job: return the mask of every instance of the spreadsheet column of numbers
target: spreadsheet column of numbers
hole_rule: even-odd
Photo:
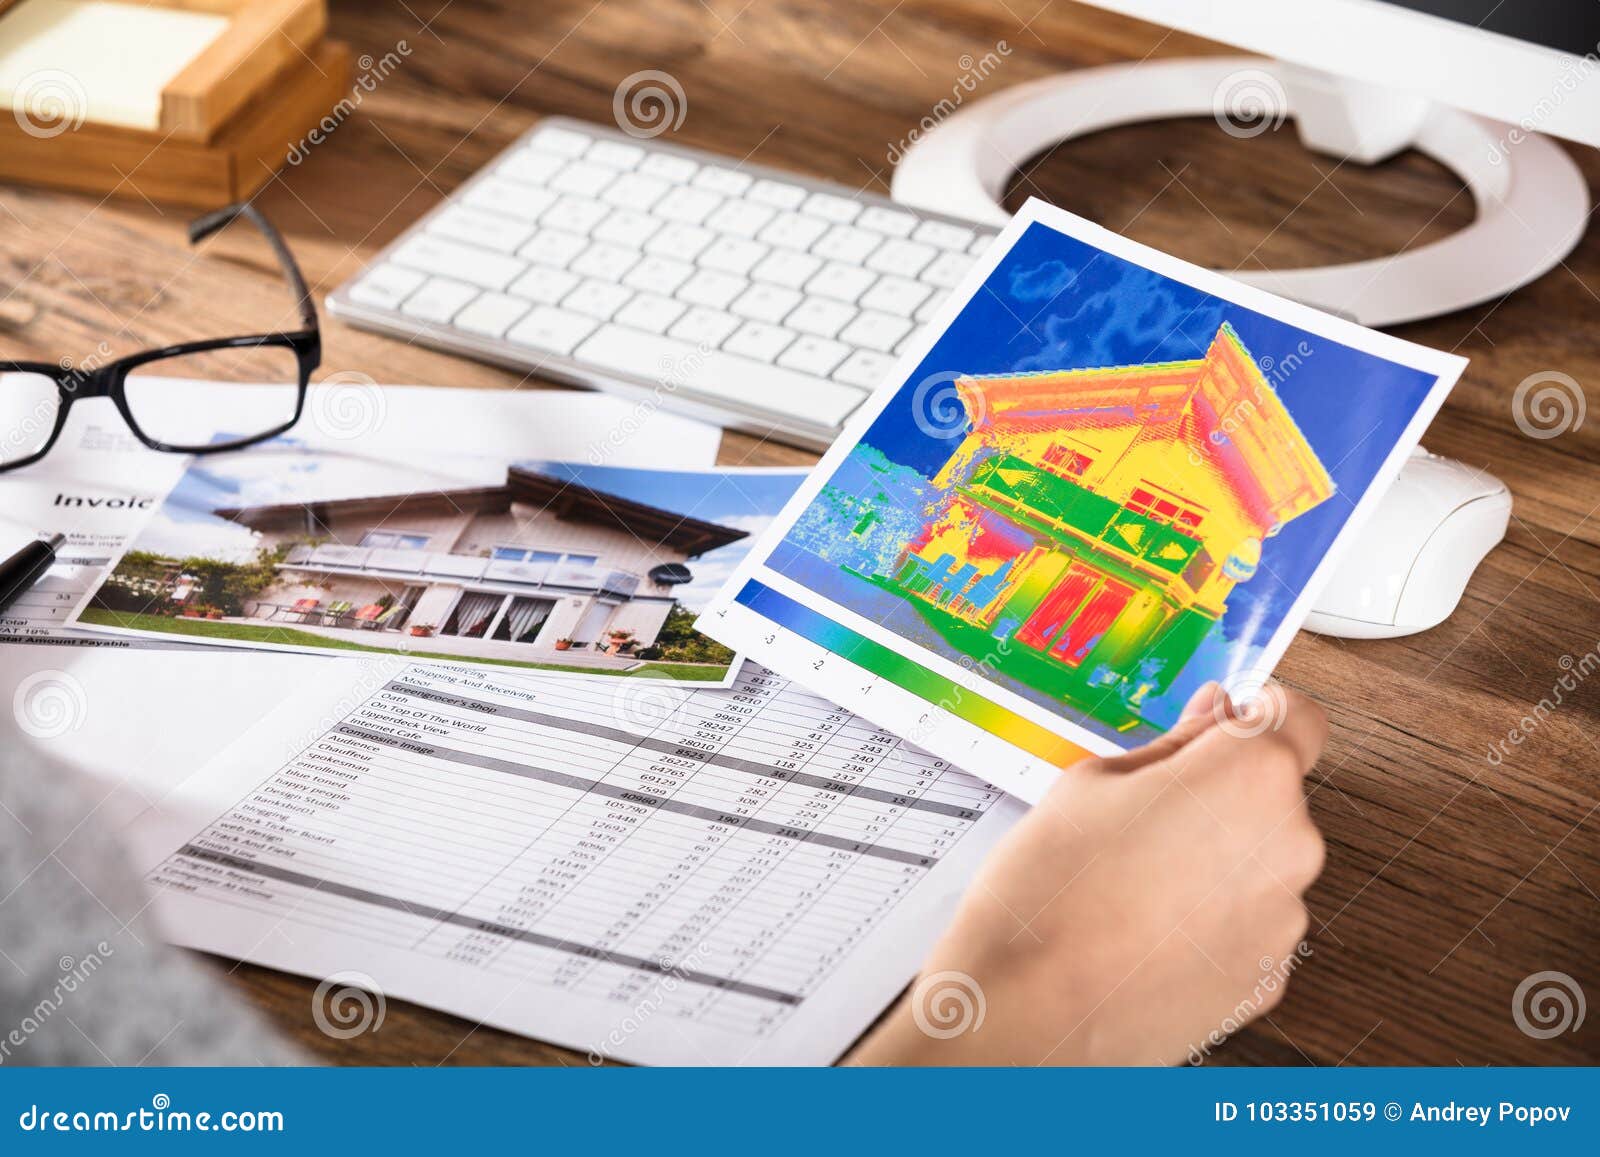
[[[780,1022],[967,832],[999,792],[754,664],[747,664],[731,691],[690,691],[680,684],[484,680],[450,669],[412,666],[359,704],[157,872],[166,882],[406,945],[472,967],[626,1005],[648,997],[664,1012],[735,1031],[760,1034]]]

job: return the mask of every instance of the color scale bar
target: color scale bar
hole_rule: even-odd
[[[761,616],[823,648],[1007,742],[1060,768],[1093,755],[1086,749],[936,673],[759,582],[750,581],[737,594],[734,600]]]

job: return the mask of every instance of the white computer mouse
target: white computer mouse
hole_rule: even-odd
[[[1392,487],[1350,544],[1304,624],[1312,632],[1347,638],[1388,638],[1420,632],[1438,625],[1454,610],[1474,569],[1506,533],[1512,500],[1506,486],[1495,477],[1416,448]]]

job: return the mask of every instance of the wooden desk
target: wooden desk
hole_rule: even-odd
[[[1303,635],[1288,652],[1281,675],[1325,704],[1334,728],[1311,801],[1329,842],[1328,869],[1311,894],[1314,951],[1279,1009],[1218,1053],[1221,1063],[1572,1063],[1600,1061],[1600,1009],[1576,1032],[1538,1041],[1513,1023],[1512,992],[1527,975],[1551,969],[1569,973],[1600,1003],[1599,676],[1591,674],[1498,765],[1485,756],[1600,639],[1600,409],[1581,427],[1545,441],[1522,435],[1511,417],[1511,393],[1528,374],[1557,369],[1581,382],[1593,410],[1600,396],[1600,228],[1551,274],[1503,301],[1403,329],[1402,336],[1471,356],[1472,365],[1427,437],[1429,447],[1504,478],[1517,500],[1510,536],[1477,573],[1457,614],[1441,628],[1409,639],[1358,644]],[[689,107],[677,141],[886,192],[888,148],[952,91],[966,53],[980,57],[1003,39],[1012,51],[980,87],[989,92],[1064,68],[1217,49],[1061,0],[916,0],[894,7],[858,0],[551,0],[519,7],[480,0],[412,0],[407,4],[334,3],[333,32],[377,59],[404,41],[410,53],[334,133],[271,186],[259,202],[286,232],[315,287],[324,292],[545,113],[610,122],[617,81],[639,69],[667,69],[683,84]],[[1199,120],[1117,130],[1059,149],[1020,178],[1017,186],[1146,241],[1224,268],[1308,264],[1378,255],[1442,235],[1470,220],[1470,200],[1444,170],[1412,154],[1368,170],[1303,153],[1290,130],[1237,141]],[[182,212],[6,187],[0,235],[17,301],[38,306],[36,319],[4,333],[12,358],[86,358],[110,334],[110,353],[167,341],[260,329],[289,306],[268,254],[245,239],[226,238],[196,261],[183,241]],[[380,1032],[334,1042],[313,1027],[310,981],[242,965],[228,971],[235,985],[316,1057],[343,1064],[584,1063],[575,1055],[392,1000]],[[357,369],[385,381],[514,388],[536,382],[328,323],[323,374]],[[808,460],[799,453],[730,435],[723,462],[767,464]],[[1600,178],[1600,155],[1573,150],[1594,186]]]

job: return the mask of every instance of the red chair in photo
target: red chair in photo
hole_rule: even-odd
[[[355,612],[351,617],[356,629],[374,629],[386,609],[380,604],[374,603],[365,605]]]
[[[316,598],[303,598],[296,601],[284,611],[285,617],[296,616],[292,621],[305,622],[309,616],[317,611],[320,605],[320,600]]]

